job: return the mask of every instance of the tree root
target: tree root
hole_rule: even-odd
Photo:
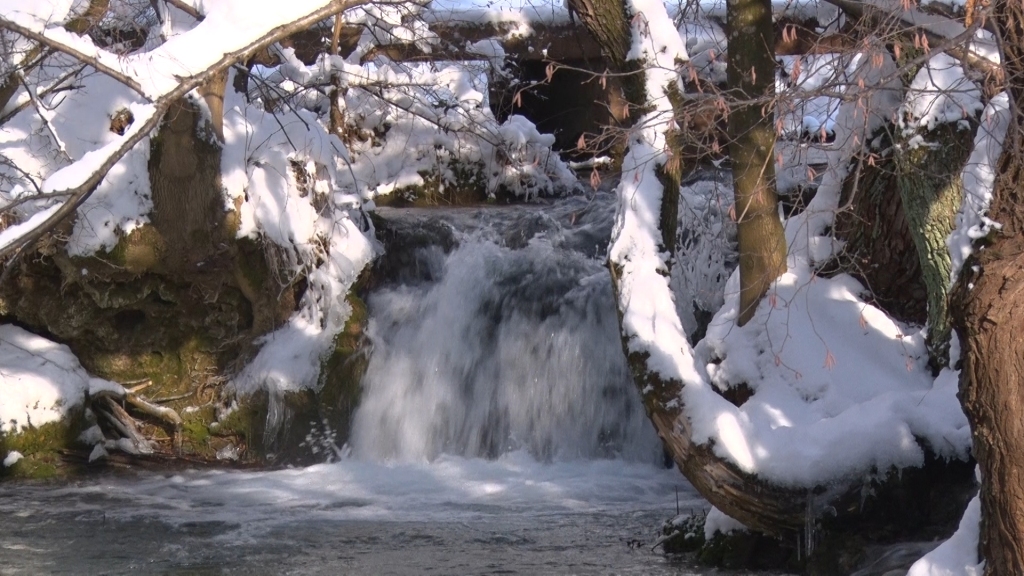
[[[126,405],[146,419],[166,428],[170,428],[174,454],[180,454],[182,441],[182,428],[183,420],[177,412],[170,408],[157,405],[128,390],[122,393],[112,390],[101,390],[91,395],[91,400],[94,411],[103,416],[116,432],[133,443],[141,453],[152,453],[153,449],[150,441],[140,432],[138,422],[121,403]]]

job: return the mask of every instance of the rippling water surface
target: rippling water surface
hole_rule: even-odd
[[[393,464],[352,461],[277,472],[202,472],[95,480],[74,486],[6,486],[0,497],[0,574],[427,574],[699,574],[682,560],[670,559],[650,550],[658,525],[674,511],[677,489],[682,506],[700,510],[704,505],[674,470],[616,460],[539,463],[523,452],[492,460],[443,457],[431,463]]]

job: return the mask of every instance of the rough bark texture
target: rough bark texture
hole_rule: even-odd
[[[896,175],[891,156],[886,156],[869,163],[861,158],[859,166],[854,166],[844,182],[840,205],[850,207],[837,213],[835,225],[836,235],[846,243],[839,264],[840,269],[854,275],[868,288],[875,304],[900,321],[922,325],[927,320],[927,289],[921,276],[920,262],[897,188]],[[876,136],[884,138],[883,149],[891,148],[891,140],[887,131]]]
[[[208,259],[215,255],[224,233],[218,230],[226,214],[220,187],[220,146],[206,127],[199,124],[200,114],[195,104],[183,99],[172,105],[163,122],[158,137],[154,139],[149,169],[154,207],[152,221],[161,234],[166,245],[167,263],[182,269],[194,269],[204,265]]]
[[[573,13],[578,16],[583,24],[598,43],[613,66],[619,70],[625,70],[627,66],[626,56],[631,44],[631,31],[628,24],[628,16],[622,0],[569,0],[568,6]]]
[[[612,113],[619,125],[628,126],[641,114],[638,109],[642,109],[646,103],[646,96],[644,86],[644,77],[638,61],[626,59],[632,41],[627,12],[623,0],[570,0],[568,5],[570,9],[580,20],[591,35],[601,47],[614,72],[627,75],[621,77],[621,88],[625,103],[610,101]]]
[[[739,325],[743,325],[753,317],[758,303],[770,285],[785,269],[786,243],[779,215],[775,189],[774,124],[769,102],[774,93],[775,62],[772,52],[774,42],[771,3],[765,0],[730,0],[727,4],[727,15],[730,26],[730,51],[728,65],[728,83],[733,97],[746,103],[733,107],[728,117],[729,151],[732,159],[741,287]]]
[[[901,145],[896,154],[897,180],[903,207],[916,248],[923,280],[927,290],[928,329],[927,338],[931,366],[936,370],[948,365],[951,328],[947,305],[951,264],[946,238],[953,229],[956,214],[960,207],[963,195],[962,168],[969,156],[974,137],[974,130],[960,128],[957,124],[946,123],[922,134],[928,144],[911,148]]]
[[[842,203],[850,208],[837,214],[836,233],[847,242],[840,266],[862,280],[871,292],[876,304],[901,321],[929,325],[928,339],[933,368],[940,368],[948,363],[950,325],[947,309],[950,260],[945,241],[952,228],[962,197],[962,168],[970,151],[975,131],[943,123],[931,131],[921,133],[927,144],[911,149],[906,148],[907,136],[898,137],[899,144],[892,145],[891,126],[872,137],[883,138],[882,148],[897,151],[856,166],[844,183]]]
[[[1024,175],[1024,47],[1024,7],[1019,3],[1000,1],[994,3],[997,28],[1000,33],[1013,117],[1006,136],[990,215],[1003,226],[988,239],[991,243],[966,264],[952,296],[954,324],[961,338],[964,359],[960,385],[960,397],[972,428],[973,453],[981,468],[982,482],[981,494],[982,520],[980,546],[987,576],[1007,576],[1024,574],[1024,410],[1024,335],[1021,330],[1021,310],[1024,306],[1024,192],[1020,186]]]

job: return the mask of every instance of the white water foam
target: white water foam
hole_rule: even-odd
[[[490,458],[521,449],[542,461],[615,457],[652,463],[662,460],[661,444],[643,410],[622,351],[610,278],[601,260],[561,245],[573,245],[572,230],[565,230],[556,219],[547,219],[536,235],[518,250],[496,244],[479,231],[461,237],[460,244],[441,264],[434,257],[434,281],[379,290],[370,300],[371,320],[367,331],[373,342],[373,351],[351,437],[354,454],[361,458],[409,462],[431,460],[443,454]]]

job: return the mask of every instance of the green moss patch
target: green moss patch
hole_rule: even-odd
[[[0,479],[45,479],[66,476],[70,471],[64,464],[61,452],[77,447],[77,439],[86,426],[82,408],[76,408],[69,411],[63,420],[36,426],[23,428],[17,432],[0,434],[0,461],[10,452],[17,451],[24,457],[10,467],[0,466]]]

